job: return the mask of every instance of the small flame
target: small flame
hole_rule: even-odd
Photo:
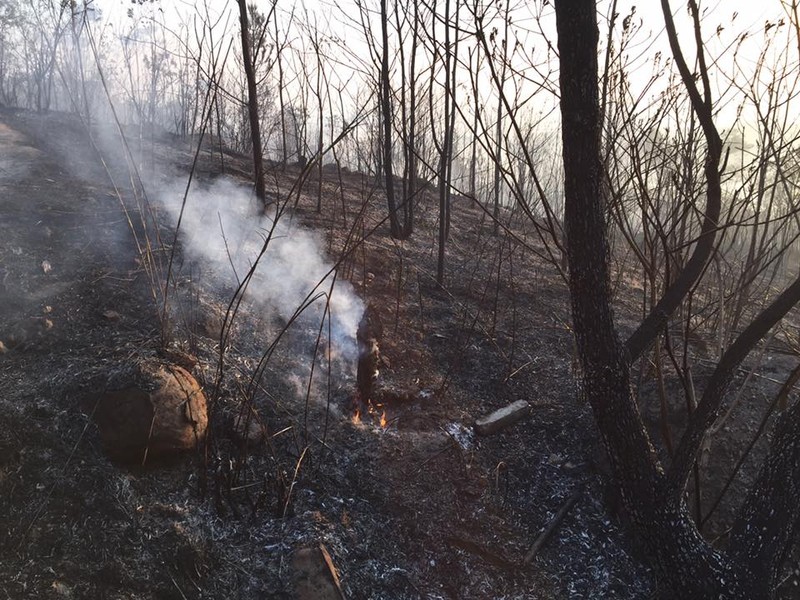
[[[360,425],[365,421],[362,419],[366,418],[368,423],[374,426],[377,421],[381,429],[386,429],[389,423],[386,409],[383,404],[379,403],[376,404],[371,401],[367,401],[366,405],[355,402],[354,412],[350,418],[353,425]]]

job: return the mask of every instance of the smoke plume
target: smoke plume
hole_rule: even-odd
[[[357,354],[355,335],[364,307],[349,281],[334,279],[333,264],[325,255],[321,241],[316,235],[284,215],[276,223],[274,214],[263,214],[259,203],[248,190],[230,180],[218,179],[210,187],[193,186],[190,190],[181,221],[179,237],[186,257],[202,263],[204,275],[213,277],[215,285],[233,290],[258,260],[257,268],[247,290],[247,299],[262,312],[265,320],[278,317],[285,322],[308,300],[320,294],[330,294],[329,304],[331,341],[337,353],[349,362],[355,360]],[[185,185],[177,182],[164,190],[160,203],[170,214],[173,223],[177,223]],[[323,315],[326,297],[322,296],[298,318],[301,324],[318,327]],[[258,259],[268,237],[269,241],[265,254]]]

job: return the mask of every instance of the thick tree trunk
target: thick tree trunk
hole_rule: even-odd
[[[754,599],[771,597],[769,584],[741,554],[719,552],[706,543],[695,526],[682,500],[682,491],[671,486],[658,461],[643,424],[631,387],[628,353],[615,331],[610,300],[608,246],[603,195],[597,67],[598,35],[595,0],[557,0],[555,4],[559,45],[563,156],[565,171],[565,221],[568,244],[569,276],[574,329],[583,377],[584,393],[590,405],[622,496],[622,500],[636,537],[656,570],[659,592],[663,598],[719,598]],[[798,453],[796,443],[782,445],[782,454],[792,457]]]
[[[246,0],[237,0],[239,8],[243,59],[248,91],[248,111],[251,133],[256,195],[263,203],[266,199],[266,195],[263,162],[263,153],[261,137],[255,69],[252,59],[249,25]]]
[[[750,565],[760,578],[767,582],[771,590],[775,589],[780,583],[780,570],[800,529],[800,438],[800,400],[781,419],[776,428],[770,452],[759,474],[755,484],[748,495],[731,532],[731,552]]]

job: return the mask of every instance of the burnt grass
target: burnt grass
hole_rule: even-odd
[[[574,372],[567,289],[555,268],[535,255],[543,249],[525,220],[503,215],[516,237],[493,234],[491,220],[468,198],[454,197],[445,288],[436,285],[436,199],[428,191],[418,199],[415,235],[403,243],[389,238],[383,197],[366,175],[324,169],[321,213],[316,212],[319,177],[314,170],[290,199],[292,218],[318,233],[333,260],[350,248],[338,271],[381,318],[383,361],[376,395],[383,405],[354,423],[355,365],[321,360],[309,395],[305,391],[317,330],[302,322],[290,326],[272,354],[256,389],[248,391],[249,378],[285,320],[243,304],[225,358],[225,376],[218,382],[219,325],[232,291],[215,285],[206,266],[177,248],[167,358],[191,355],[197,361],[193,372],[211,400],[211,437],[200,451],[141,469],[109,461],[91,419],[93,404],[110,372],[133,357],[163,355],[160,310],[137,245],[156,221],[164,248],[171,247],[170,223],[137,207],[124,161],[114,153],[103,155],[127,209],[127,215],[82,126],[72,116],[0,111],[0,334],[5,350],[0,356],[0,590],[6,598],[294,598],[292,556],[297,549],[324,544],[338,570],[345,598],[362,598],[648,598],[656,594],[651,575],[625,534],[624,517],[616,513],[591,412],[581,400]],[[793,362],[776,354],[720,438],[721,458],[708,469],[703,498],[714,498],[736,458],[735,442],[748,438]],[[159,174],[186,178],[194,156],[190,144],[166,137],[138,146],[131,134],[133,154],[143,156],[142,173],[158,164]],[[248,158],[209,149],[201,153],[196,175],[202,183],[225,175],[247,185]],[[530,417],[493,436],[478,437],[471,428],[475,418],[523,398],[532,405]],[[755,473],[762,442],[709,527],[717,537]],[[522,559],[556,513],[578,491],[577,502],[529,564]],[[279,200],[293,188],[301,171],[293,166],[269,171],[268,185]],[[645,414],[658,437],[658,409],[655,388],[645,377],[640,390]],[[620,291],[621,327],[631,327],[637,298],[633,289]],[[245,414],[255,435],[249,442],[235,423]],[[781,589],[789,599],[798,582],[790,578]],[[681,414],[678,388],[674,389],[674,414]]]

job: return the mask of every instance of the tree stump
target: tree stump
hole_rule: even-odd
[[[119,462],[144,464],[156,458],[166,457],[196,448],[205,436],[208,422],[205,396],[196,380],[183,368],[153,360],[142,360],[126,366],[111,375],[106,391],[100,396],[94,415],[105,450],[111,458]]]
[[[382,324],[376,310],[368,304],[361,319],[356,333],[358,348],[357,385],[360,402],[367,404],[372,398],[374,385],[379,375],[380,353],[380,343],[383,332]]]

